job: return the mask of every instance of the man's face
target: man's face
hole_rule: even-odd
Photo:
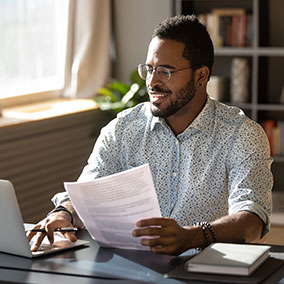
[[[169,81],[163,83],[155,71],[146,81],[151,104],[152,115],[166,118],[176,114],[185,112],[186,107],[195,95],[195,88],[192,69],[191,68],[172,73]],[[184,44],[173,40],[165,39],[160,39],[156,37],[152,39],[152,40],[149,46],[146,63],[155,69],[159,66],[167,67],[171,71],[176,71],[174,70],[190,67],[189,62],[182,56],[184,49]]]

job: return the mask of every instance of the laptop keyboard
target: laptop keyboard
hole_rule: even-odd
[[[44,251],[54,249],[56,248],[56,245],[46,243],[42,243],[38,249],[37,251]],[[33,241],[30,241],[30,247],[32,247],[34,243]]]
[[[54,249],[57,247],[55,245],[47,244],[41,244],[41,245],[38,250],[39,251],[44,251]]]

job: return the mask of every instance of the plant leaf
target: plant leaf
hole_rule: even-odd
[[[116,102],[117,101],[117,97],[112,91],[108,89],[103,87],[104,88],[99,88],[97,92],[98,95],[102,95],[106,97],[111,98],[109,99],[113,102]]]
[[[140,88],[139,84],[135,83],[133,84],[132,84],[129,91],[125,94],[121,100],[121,101],[123,104],[127,104],[134,96],[139,90]]]
[[[121,97],[127,93],[130,89],[130,86],[124,83],[117,81],[113,81],[115,82],[110,83],[108,87],[113,90],[118,91],[121,95]]]
[[[130,77],[130,79],[132,83],[137,83],[140,87],[141,89],[144,85],[145,87],[145,81],[140,77],[137,69],[135,69],[131,72]]]

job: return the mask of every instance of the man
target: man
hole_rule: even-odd
[[[264,132],[258,124],[246,117],[240,109],[219,103],[210,98],[206,92],[207,83],[210,77],[214,54],[211,40],[204,26],[200,24],[195,16],[177,16],[166,20],[157,26],[150,43],[145,64],[139,65],[138,70],[141,77],[146,80],[150,101],[120,113],[117,118],[103,128],[88,162],[79,179],[80,181],[93,179],[122,171],[149,162],[163,218],[155,218],[137,221],[137,228],[132,233],[133,237],[141,237],[141,244],[151,247],[152,252],[177,255],[192,247],[203,247],[212,242],[248,242],[259,239],[269,230],[269,216],[271,212],[271,190],[273,181],[270,168],[271,164],[268,142]],[[82,225],[65,192],[55,196],[53,200],[57,207],[35,227],[44,227],[51,242],[53,241],[53,229],[59,227],[80,226]],[[45,235],[38,232],[35,251]],[[73,242],[77,238],[71,233],[65,233]],[[30,233],[29,238],[34,237],[35,233]],[[157,236],[152,239],[147,236]]]

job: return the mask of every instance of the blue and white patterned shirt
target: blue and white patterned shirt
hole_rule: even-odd
[[[208,97],[207,103],[201,112],[184,132],[176,136],[167,124],[164,119],[155,117],[151,114],[149,102],[143,103],[133,108],[122,112],[102,130],[86,166],[79,178],[80,181],[86,181],[116,173],[138,166],[149,163],[155,185],[162,215],[174,218],[181,226],[190,225],[202,221],[212,221],[223,216],[243,210],[249,211],[258,215],[266,225],[264,233],[269,230],[269,218],[272,208],[271,192],[273,183],[273,177],[270,169],[272,161],[270,154],[268,140],[261,126],[247,117],[239,108],[227,106]],[[58,194],[53,200],[57,206],[65,198],[66,194]]]

